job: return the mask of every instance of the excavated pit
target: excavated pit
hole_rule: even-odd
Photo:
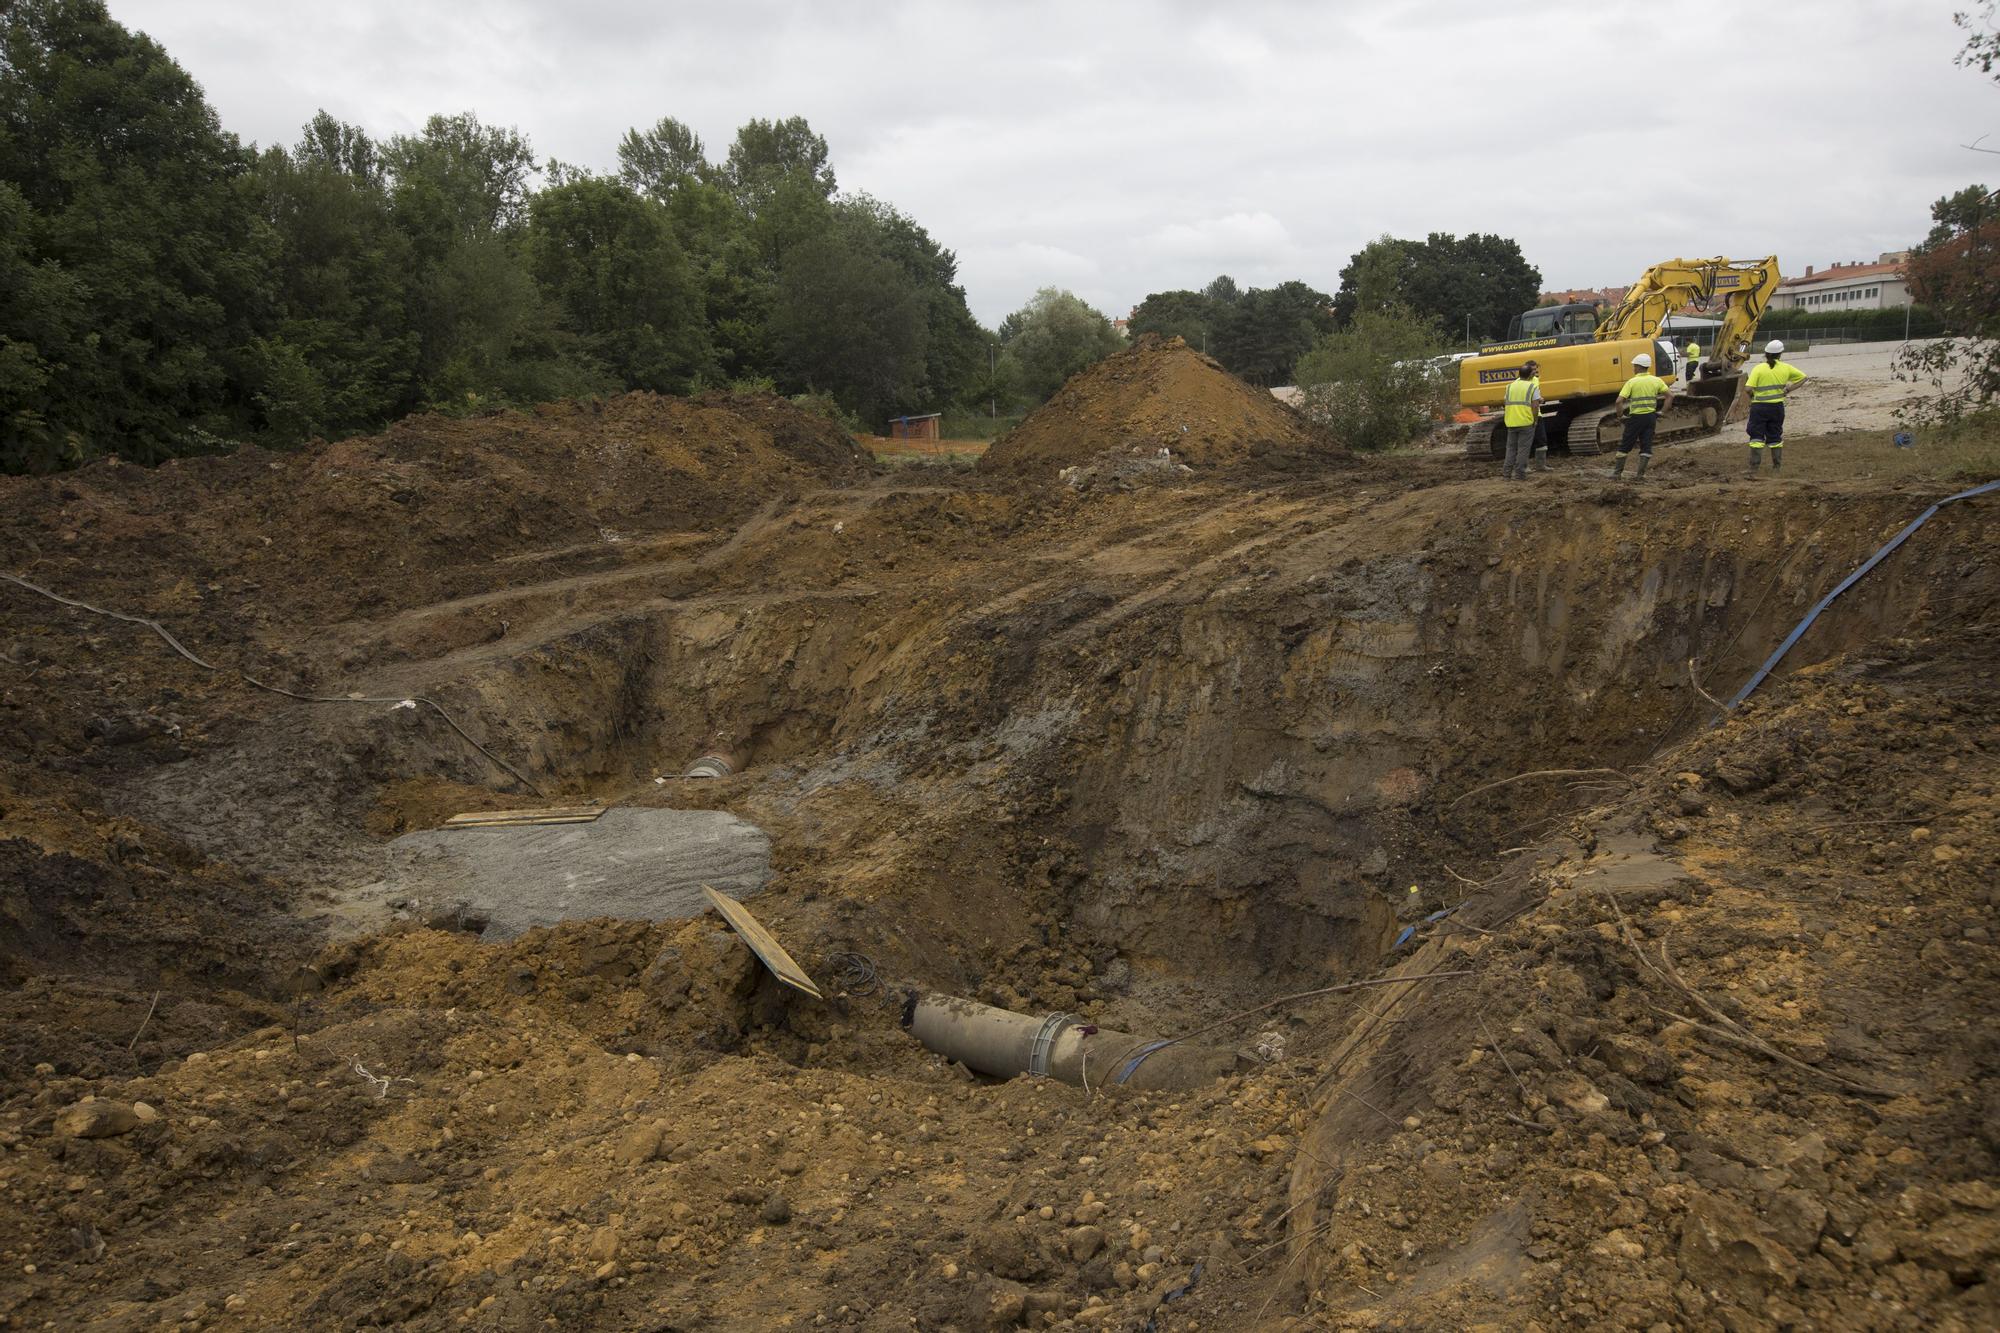
[[[1977,894],[1991,878],[1992,515],[1956,506],[1838,603],[1789,658],[1771,706],[1709,733],[1714,708],[1824,592],[1938,492],[1866,482],[1758,489],[1697,478],[1636,495],[1567,474],[1536,491],[1366,461],[1308,481],[1209,476],[1121,493],[976,478],[757,495],[698,529],[591,536],[583,517],[544,550],[526,533],[410,587],[191,585],[170,568],[123,587],[97,531],[36,575],[85,600],[162,620],[197,648],[333,702],[301,706],[198,671],[141,629],[34,606],[0,649],[34,673],[4,698],[6,989],[0,993],[0,1260],[0,1314],[29,1327],[779,1326],[824,1314],[834,1327],[1234,1327],[1262,1306],[1358,1327],[1605,1326],[1627,1305],[1651,1322],[1797,1322],[1757,1284],[1776,1283],[1831,1328],[1888,1288],[1911,1309],[1944,1310],[1984,1232],[1976,1080],[1993,1055],[1966,1034],[1991,983],[1976,961]],[[437,845],[452,813],[598,802],[637,822],[741,823],[768,838],[769,878],[750,906],[828,992],[819,1004],[780,988],[715,920],[657,902],[481,939],[473,916],[384,889],[400,838]],[[925,1050],[899,1024],[909,989],[1185,1045],[1238,1072],[1114,1097],[1076,1049],[1077,1081],[976,1079]],[[582,841],[498,867],[546,883],[591,873]],[[1728,1019],[1782,1037],[1791,1066],[1699,1033]],[[1389,986],[1239,1015],[1286,993],[1364,980]],[[344,699],[434,699],[517,778],[425,709]],[[225,546],[256,534],[187,522],[189,544]],[[1666,945],[1714,1015],[1666,982]],[[684,850],[655,838],[640,880]],[[1467,935],[1422,919],[1459,903]],[[710,753],[732,772],[683,780]],[[1874,994],[1921,975],[1922,995]]]
[[[1015,1008],[1101,1006],[1106,1020],[1158,1031],[1262,996],[1372,973],[1408,918],[1453,905],[1474,873],[1587,797],[1558,778],[1457,799],[1476,784],[1533,770],[1622,769],[1714,716],[1692,685],[1691,660],[1716,693],[1734,686],[1905,503],[1894,497],[1799,496],[1750,506],[1668,494],[1650,505],[1550,502],[1467,523],[1425,494],[1274,498],[1250,525],[1237,495],[1193,492],[1084,551],[1032,550],[1010,562],[959,547],[931,567],[889,568],[941,528],[1003,533],[1029,504],[920,491],[827,498],[775,515],[731,541],[745,593],[675,567],[614,570],[587,596],[522,594],[548,631],[446,652],[394,677],[457,708],[553,796],[726,811],[770,833],[784,895],[770,908],[807,954],[863,953],[886,975]],[[128,808],[258,870],[331,880],[343,929],[435,918],[431,892],[384,892],[380,849],[356,828],[420,829],[507,786],[514,805],[535,800],[411,710],[387,709],[327,730],[334,761],[301,773],[291,731],[253,732],[240,747],[133,787]],[[1920,617],[1941,571],[1919,555],[1857,588],[1797,659],[1826,655]],[[453,642],[462,609],[384,637],[384,659]],[[595,865],[580,846],[530,868],[551,903]],[[277,843],[229,813],[246,804],[284,808],[314,839]],[[725,746],[741,771],[708,783],[681,779],[690,761]],[[594,912],[520,915],[517,926]],[[485,833],[413,834],[446,844]]]

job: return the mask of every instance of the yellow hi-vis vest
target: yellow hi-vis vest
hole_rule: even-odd
[[[1698,343],[1690,342],[1685,355],[1689,361],[1698,360],[1701,354],[1701,349]]]
[[[1535,414],[1532,399],[1539,386],[1538,378],[1517,378],[1506,387],[1504,425],[1510,428],[1532,426],[1535,422]]]
[[[1749,373],[1747,380],[1753,404],[1782,404],[1785,400],[1787,387],[1806,378],[1803,372],[1781,360],[1774,364],[1767,361],[1754,367]]]
[[[1621,388],[1618,397],[1626,401],[1628,413],[1632,415],[1648,415],[1657,411],[1669,387],[1664,380],[1650,373],[1642,373],[1634,376]]]

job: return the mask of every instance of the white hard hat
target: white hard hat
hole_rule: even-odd
[[[1784,343],[1780,340],[1774,339],[1767,343],[1765,349],[1766,354],[1775,355],[1780,355],[1784,353],[1785,349]]]
[[[1650,368],[1652,363],[1649,355],[1642,353],[1632,357],[1632,363],[1635,367],[1642,368]]]

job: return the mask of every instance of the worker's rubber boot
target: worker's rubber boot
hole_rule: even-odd
[[[1642,454],[1638,460],[1634,478],[1635,482],[1643,480],[1650,462],[1650,455]]]
[[[1616,457],[1609,475],[1614,480],[1622,477],[1626,464],[1626,455],[1620,452]]]
[[[1548,455],[1546,447],[1533,450],[1534,470],[1542,473],[1546,473],[1552,470],[1548,463]]]
[[[1749,459],[1747,469],[1748,474],[1753,476],[1757,474],[1761,463],[1762,451],[1754,447],[1749,450]]]
[[[1772,446],[1769,450],[1772,469],[1774,477],[1782,465],[1782,447]]]

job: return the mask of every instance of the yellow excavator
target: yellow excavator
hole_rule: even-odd
[[[1714,431],[1729,415],[1739,393],[1759,320],[1781,279],[1775,255],[1757,261],[1677,259],[1652,266],[1607,315],[1588,305],[1547,306],[1515,317],[1508,338],[1458,362],[1460,405],[1482,414],[1467,425],[1466,449],[1473,458],[1501,458],[1505,452],[1501,411],[1506,388],[1527,360],[1537,360],[1550,453],[1595,454],[1616,445],[1620,428],[1615,418],[1617,393],[1631,374],[1632,357],[1649,353],[1656,372],[1674,366],[1676,354],[1661,345],[1663,320],[1686,305],[1721,321],[1694,382],[1678,386],[1657,427],[1660,442],[1696,437]]]

